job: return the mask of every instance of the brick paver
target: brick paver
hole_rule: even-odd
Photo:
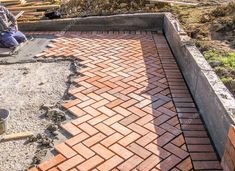
[[[163,34],[146,32],[69,32],[52,40],[50,47],[37,57],[64,58],[68,57],[79,59],[81,65],[80,76],[73,81],[79,86],[69,91],[76,99],[64,104],[65,108],[78,118],[62,126],[72,137],[61,144],[54,146],[60,154],[47,162],[39,165],[38,170],[56,169],[61,170],[97,170],[101,171],[116,170],[137,170],[141,171],[148,170],[201,170],[205,169],[214,170],[221,170],[220,165],[203,124],[178,67]],[[34,33],[29,34],[57,34],[55,33]]]

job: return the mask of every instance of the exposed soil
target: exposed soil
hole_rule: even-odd
[[[8,127],[7,134],[19,132],[30,131],[36,135],[39,133],[43,134],[51,121],[44,117],[40,111],[40,107],[43,105],[53,105],[61,100],[67,88],[66,82],[68,81],[68,76],[71,74],[70,67],[71,62],[63,61],[65,62],[47,63],[28,63],[22,64],[0,65],[0,102],[0,108],[8,109],[10,112],[10,116],[8,120]],[[27,143],[25,140],[13,141],[0,143],[0,171],[19,171],[27,169],[32,162],[32,160],[35,156],[35,152],[40,153],[45,153],[45,151],[37,151],[39,143]]]

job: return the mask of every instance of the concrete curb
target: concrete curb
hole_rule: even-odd
[[[179,27],[180,25],[178,21],[174,19],[172,15],[169,13],[165,15],[164,22],[164,32],[169,44],[187,83],[193,97],[197,105],[212,139],[218,152],[220,156],[223,156],[225,146],[228,132],[230,125],[235,125],[235,99],[218,77],[198,49],[194,45],[190,44],[190,39],[183,30]]]
[[[19,28],[23,31],[112,31],[127,31],[125,30],[132,31],[142,30],[155,31],[162,30],[163,23],[164,13],[142,13],[140,14],[125,14],[109,16],[94,16],[82,18],[61,19],[55,20],[45,20],[34,22],[19,23]]]

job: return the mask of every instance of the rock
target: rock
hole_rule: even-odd
[[[118,6],[120,6],[120,8],[125,8],[129,5],[126,3],[122,3]]]
[[[205,16],[204,14],[201,18],[201,22],[204,23],[209,22],[211,20],[210,16],[205,14]]]
[[[218,61],[212,61],[208,63],[212,66],[210,67],[213,67],[214,68],[222,65],[222,62]]]

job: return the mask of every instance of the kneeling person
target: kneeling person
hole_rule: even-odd
[[[4,7],[0,5],[0,47],[6,48],[10,48],[14,49],[15,48],[21,43],[26,41],[27,39],[25,35],[22,32],[18,31],[18,27],[17,22],[15,16]]]

